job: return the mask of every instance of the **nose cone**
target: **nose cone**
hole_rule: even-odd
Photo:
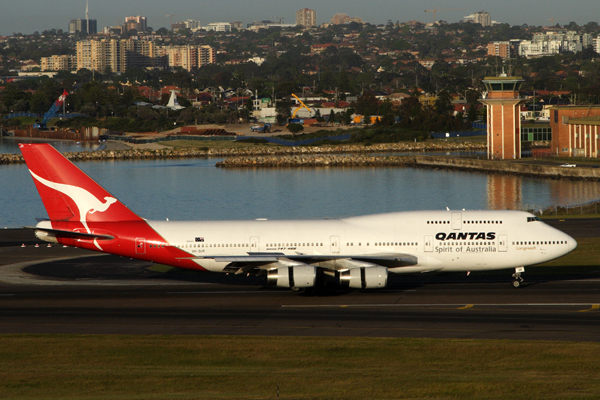
[[[569,236],[570,235],[565,235],[567,236],[567,241],[569,252],[573,251],[577,246],[578,245],[575,239]]]

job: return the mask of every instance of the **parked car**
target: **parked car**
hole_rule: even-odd
[[[265,126],[257,125],[255,125],[251,126],[251,132],[256,132],[269,133],[271,130],[272,124],[268,123],[267,123],[263,125]]]

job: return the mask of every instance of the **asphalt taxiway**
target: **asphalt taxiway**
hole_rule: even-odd
[[[501,271],[485,274],[454,274],[395,277],[388,289],[378,291],[298,292],[268,287],[261,278],[157,269],[148,263],[58,246],[48,247],[35,239],[29,230],[1,230],[0,239],[0,333],[143,334],[342,336],[523,339],[546,340],[600,341],[600,266],[576,275],[561,276],[546,270],[528,269],[524,275],[526,283],[520,290],[510,287],[510,271]],[[600,220],[581,220],[549,221],[555,226],[576,238],[600,237]]]

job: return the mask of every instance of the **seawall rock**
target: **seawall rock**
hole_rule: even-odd
[[[459,170],[478,172],[530,176],[540,178],[581,180],[600,180],[600,169],[583,167],[573,168],[563,168],[559,166],[540,165],[507,161],[479,160],[445,156],[380,156],[358,155],[344,155],[288,156],[240,157],[229,158],[216,164],[217,167],[230,168],[246,168],[250,167],[259,168],[306,167],[334,167],[343,166],[354,167],[377,166],[383,167],[388,166],[406,166],[424,168]]]
[[[63,154],[69,159],[78,161],[93,160],[111,160],[173,158],[222,157],[267,156],[334,154],[363,154],[385,152],[409,152],[471,150],[478,150],[485,149],[485,144],[467,142],[463,143],[447,142],[428,142],[410,143],[403,142],[399,143],[391,143],[375,144],[367,146],[361,145],[279,147],[275,146],[253,146],[219,149],[213,148],[209,149],[203,148],[179,148],[155,150],[141,149],[119,150],[104,150],[89,152],[68,152]],[[0,164],[20,163],[25,162],[20,154],[0,154]]]

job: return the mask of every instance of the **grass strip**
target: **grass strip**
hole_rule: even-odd
[[[8,399],[277,399],[276,388],[280,384],[280,399],[395,399],[402,398],[425,399],[519,399],[542,398],[548,399],[593,398],[600,393],[599,343],[541,342],[486,340],[453,340],[386,338],[354,338],[174,336],[64,335],[1,335],[0,340],[0,398]]]

